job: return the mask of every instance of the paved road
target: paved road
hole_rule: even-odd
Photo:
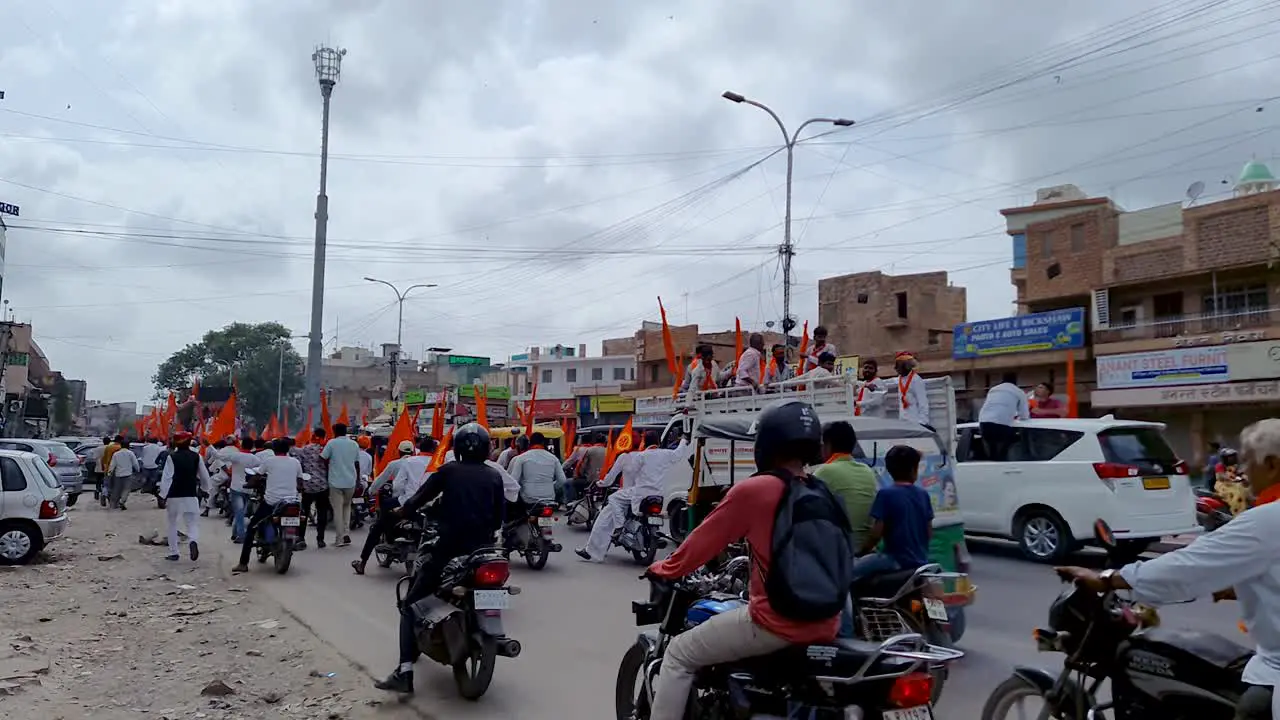
[[[513,582],[524,589],[505,616],[508,632],[523,643],[524,653],[517,659],[499,658],[492,687],[478,704],[458,699],[449,670],[423,659],[417,667],[417,696],[412,702],[428,716],[462,720],[473,718],[595,720],[610,717],[617,664],[635,636],[629,603],[646,592],[636,567],[616,551],[603,566],[583,564],[569,552],[586,534],[568,529],[557,538],[567,547],[541,572],[531,571],[521,563],[513,565]],[[972,543],[974,559],[973,577],[979,588],[978,602],[969,611],[967,633],[961,644],[968,655],[952,675],[936,713],[937,720],[974,720],[990,690],[1008,676],[1012,664],[1051,665],[1059,656],[1037,654],[1031,644],[1031,629],[1045,622],[1048,605],[1061,588],[1046,568],[1023,561],[1008,546]],[[396,658],[395,572],[371,567],[366,577],[355,576],[348,565],[356,550],[330,548],[296,554],[292,569],[283,578],[258,565],[240,581],[270,595],[319,635],[372,675],[381,676],[393,668]],[[1167,609],[1163,614],[1166,625],[1214,631],[1246,643],[1235,627],[1236,616],[1230,603],[1201,602]],[[232,566],[239,547],[227,544],[221,556],[226,570]],[[205,536],[226,536],[220,523]]]

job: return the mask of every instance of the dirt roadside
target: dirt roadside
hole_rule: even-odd
[[[124,512],[97,507],[87,494],[72,511],[68,536],[51,544],[35,563],[22,567],[0,567],[0,716],[49,720],[183,719],[238,719],[314,718],[338,720],[416,720],[420,714],[371,688],[371,680],[268,599],[239,587],[220,574],[212,546],[198,561],[165,561],[166,548],[140,543],[140,537],[164,530],[164,515],[149,498],[139,498]]]

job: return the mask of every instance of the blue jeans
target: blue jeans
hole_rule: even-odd
[[[851,575],[852,582],[877,574],[894,572],[900,569],[899,565],[891,556],[876,552],[855,560]],[[846,601],[845,609],[842,613],[838,637],[843,638],[854,638],[854,616],[853,600],[852,593]]]
[[[246,530],[246,508],[250,495],[244,492],[231,490],[228,495],[233,515],[233,538],[238,539],[244,539]]]

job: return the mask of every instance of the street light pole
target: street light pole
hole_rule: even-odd
[[[789,334],[797,323],[790,313],[792,276],[791,271],[792,259],[795,253],[792,238],[792,211],[794,148],[799,140],[800,133],[809,125],[819,123],[826,123],[841,127],[853,126],[854,121],[849,119],[817,117],[806,120],[793,133],[789,133],[781,118],[768,106],[731,91],[726,91],[721,96],[736,103],[752,105],[768,113],[775,122],[782,133],[786,152],[784,240],[778,251],[783,260],[784,297],[782,326],[784,333],[784,340],[789,351]]]
[[[328,141],[331,93],[340,76],[341,60],[347,51],[321,46],[314,52],[312,57],[323,100],[320,184],[316,202],[311,323],[309,338],[305,401],[308,408],[318,413],[322,357],[323,296],[324,289],[328,210],[327,182]]]
[[[412,290],[420,288],[435,288],[437,284],[416,284],[408,287],[402,292],[391,282],[366,276],[362,279],[371,282],[385,285],[393,290],[397,297],[398,307],[397,341],[390,368],[390,400],[395,401],[397,397],[396,385],[398,376],[398,367],[401,350],[404,300]]]

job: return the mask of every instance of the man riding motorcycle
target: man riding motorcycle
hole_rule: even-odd
[[[839,612],[823,620],[807,622],[785,617],[772,607],[765,584],[771,564],[775,515],[787,484],[769,472],[781,471],[803,477],[807,466],[821,462],[821,425],[812,406],[794,399],[773,405],[759,415],[754,446],[757,474],[734,485],[715,508],[668,559],[651,565],[648,573],[661,578],[678,579],[703,566],[730,545],[745,538],[752,549],[748,607],[725,612],[675,637],[667,648],[656,684],[650,720],[681,720],[698,668],[777,652],[793,644],[832,643],[839,627]]]
[[[602,562],[612,540],[614,531],[623,524],[633,505],[648,496],[665,495],[665,479],[669,469],[677,463],[686,462],[693,455],[694,447],[685,437],[674,449],[659,448],[660,438],[659,432],[650,430],[645,433],[644,438],[646,448],[641,452],[625,454],[599,483],[604,488],[612,485],[621,473],[625,478],[627,485],[611,496],[599,515],[593,527],[586,546],[575,551],[578,556],[587,561]]]
[[[274,456],[257,465],[266,476],[263,500],[257,507],[250,521],[242,544],[241,553],[238,564],[232,568],[232,573],[243,573],[248,571],[248,562],[253,549],[255,536],[271,519],[278,505],[298,499],[303,478],[302,467],[298,459],[288,455],[289,445],[285,439],[276,439],[272,444]]]
[[[369,558],[378,545],[398,523],[401,518],[393,512],[412,496],[426,480],[429,463],[438,443],[428,435],[419,440],[419,455],[414,455],[412,442],[406,440],[401,443],[399,449],[401,457],[389,464],[387,472],[391,472],[391,497],[384,503],[379,503],[378,516],[368,533],[359,559],[351,563],[356,574],[363,575]],[[384,483],[382,477],[369,488],[370,497],[379,491]]]
[[[1152,560],[1132,563],[1118,570],[1096,571],[1078,567],[1055,567],[1060,576],[1095,591],[1131,589],[1136,601],[1150,605],[1187,601],[1210,595],[1216,600],[1239,599],[1245,627],[1256,644],[1256,653],[1244,668],[1243,679],[1248,686],[1236,708],[1236,720],[1267,720],[1280,717],[1280,695],[1274,694],[1275,686],[1280,683],[1280,557],[1275,550],[1280,533],[1280,475],[1280,419],[1266,419],[1248,426],[1241,432],[1242,457],[1257,504],[1212,533],[1202,535],[1186,547],[1162,555]]]
[[[555,502],[558,494],[562,493],[566,480],[560,461],[546,449],[546,438],[542,433],[536,432],[531,435],[529,449],[515,458],[509,466],[509,474],[518,482],[519,492],[517,500],[508,508],[507,517],[513,520],[524,516],[527,511],[529,504],[539,502]]]
[[[499,472],[486,464],[490,448],[489,432],[477,423],[470,423],[458,429],[453,436],[453,447],[457,460],[441,466],[395,513],[401,517],[418,511],[437,498],[441,500],[433,515],[437,522],[438,538],[427,559],[422,562],[402,603],[399,632],[399,665],[386,679],[375,683],[375,688],[402,693],[413,693],[413,664],[419,654],[411,605],[434,592],[438,588],[442,572],[450,560],[492,544],[503,523],[505,503],[503,481]]]

